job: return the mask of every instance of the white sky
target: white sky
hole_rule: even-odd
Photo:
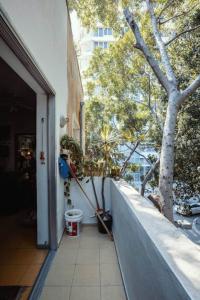
[[[71,22],[73,35],[74,41],[76,44],[79,41],[80,37],[80,26],[81,26],[79,21],[77,17],[77,15],[75,11],[74,10],[71,14],[70,12]]]

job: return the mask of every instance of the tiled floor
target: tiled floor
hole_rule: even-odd
[[[60,247],[52,264],[44,286],[40,300],[111,300],[126,300],[115,249],[114,243],[109,240],[107,235],[99,234],[96,227],[90,226],[84,226],[79,238],[70,238],[64,234]]]
[[[24,300],[28,299],[28,296],[48,252],[47,250],[40,250],[36,248],[36,231],[34,227],[30,226],[23,226],[21,223],[20,215],[11,215],[13,216],[0,217],[0,282],[0,286],[19,285],[24,287],[24,291],[20,300]]]

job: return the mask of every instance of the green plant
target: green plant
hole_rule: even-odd
[[[83,158],[83,152],[78,142],[71,137],[67,135],[63,135],[60,141],[61,152],[61,154],[63,150],[68,150],[70,155],[70,158],[73,164],[75,165],[77,173],[78,176],[82,174]]]
[[[62,150],[68,150],[69,152],[71,162],[72,162],[76,169],[76,174],[79,178],[80,179],[82,178],[83,158],[83,152],[80,146],[77,141],[76,141],[71,137],[67,135],[63,135],[60,141],[61,153],[61,155],[64,151]],[[70,191],[71,177],[70,177],[64,181],[64,194],[67,200],[67,203],[68,207],[72,207],[72,201],[70,197]],[[66,154],[66,158],[67,160],[67,156]]]

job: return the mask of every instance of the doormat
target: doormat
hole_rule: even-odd
[[[23,291],[23,287],[19,286],[0,286],[0,300],[16,300],[20,299],[20,296]]]

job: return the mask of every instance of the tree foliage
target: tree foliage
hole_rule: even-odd
[[[123,16],[123,7],[127,6],[134,11],[134,17],[140,29],[142,36],[156,59],[160,62],[160,55],[155,42],[149,14],[146,9],[145,1],[78,0],[71,2],[71,8],[75,9],[83,24],[89,28],[94,28],[98,22],[115,29],[116,40],[106,52],[96,48],[86,76],[93,80],[87,84],[89,99],[87,112],[88,116],[87,121],[90,132],[96,121],[96,127],[108,122],[114,126],[118,125],[121,136],[132,136],[133,140],[142,135],[147,139],[155,142],[158,149],[161,145],[162,125],[166,115],[167,95],[164,89],[160,87],[159,83],[142,54],[138,49],[134,35],[128,28]],[[178,81],[178,85],[181,91],[199,74],[200,58],[199,38],[200,34],[199,0],[160,0],[153,2],[158,25],[167,46],[167,51]],[[198,168],[200,164],[198,146],[199,148],[199,95],[195,92],[192,101],[186,102],[179,113],[176,134],[176,165],[175,178],[189,184],[194,191],[199,189],[197,182],[199,177]],[[138,94],[141,98],[138,104]],[[98,89],[98,95],[94,92]]]

